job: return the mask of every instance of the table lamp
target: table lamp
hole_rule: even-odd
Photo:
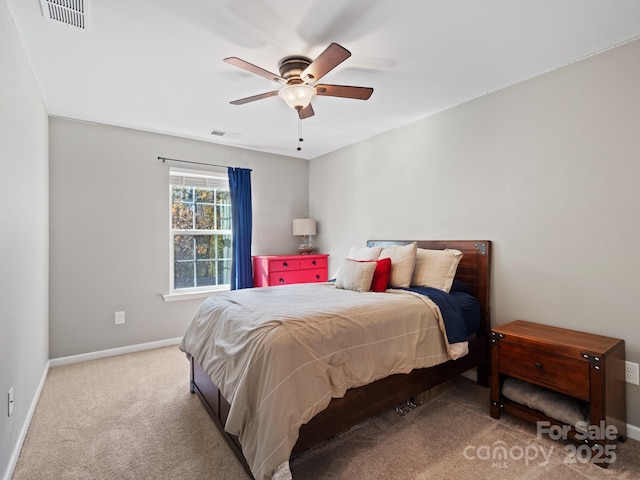
[[[316,221],[308,218],[302,219],[293,219],[293,236],[302,236],[302,242],[299,247],[298,250],[300,254],[309,254],[313,252],[314,248],[312,244],[311,236],[316,234]]]

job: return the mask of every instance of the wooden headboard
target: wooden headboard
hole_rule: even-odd
[[[490,274],[491,242],[487,240],[420,240],[416,242],[418,248],[433,249],[456,249],[461,251],[463,255],[456,273],[456,279],[466,284],[470,292],[479,300],[481,307],[481,320],[479,329],[477,333],[478,336],[488,336],[490,331]],[[387,240],[368,240],[367,246],[387,247],[393,245],[406,245],[414,242],[414,240],[395,241]]]

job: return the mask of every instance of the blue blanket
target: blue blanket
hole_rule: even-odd
[[[466,341],[469,334],[473,333],[476,330],[468,331],[467,324],[463,315],[463,311],[457,297],[441,290],[429,287],[411,287],[402,289],[427,296],[439,307],[442,315],[449,344]],[[472,298],[469,294],[464,294]]]

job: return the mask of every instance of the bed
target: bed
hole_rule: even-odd
[[[417,248],[434,250],[455,249],[463,254],[455,272],[455,280],[477,299],[479,318],[477,330],[464,342],[466,354],[456,359],[446,334],[440,310],[429,297],[398,289],[366,296],[340,290],[332,284],[270,287],[233,292],[219,299],[212,297],[205,302],[186,333],[181,346],[191,363],[191,391],[197,395],[245,469],[256,479],[289,478],[288,459],[330,438],[387,409],[395,407],[463,372],[475,368],[479,384],[488,386],[489,368],[489,298],[491,243],[487,241],[372,241],[367,242],[367,247],[393,248],[415,244]],[[382,324],[393,321],[393,329],[403,333],[385,341],[388,348],[378,348],[377,356],[382,357],[391,352],[385,366],[368,367],[372,353],[360,348],[369,341],[360,339],[357,348],[344,345],[347,325],[357,325],[364,331],[363,321]],[[230,333],[234,340],[218,341],[230,326],[222,322],[211,328],[209,320],[212,311],[220,310],[229,316],[240,307],[251,327],[240,327]],[[421,328],[415,328],[420,340],[416,353],[400,358],[396,353],[401,342],[415,344],[413,329],[419,320]],[[332,330],[314,330],[309,319],[319,315],[323,318],[341,319]],[[356,321],[333,306],[334,296],[336,305],[355,302]],[[273,320],[272,312],[282,313],[283,318],[295,317],[292,324]],[[311,342],[324,353],[309,356]],[[311,337],[300,340],[302,331],[316,331]],[[234,379],[248,376],[250,371],[255,372],[249,381],[239,382]],[[323,304],[320,308],[308,300],[317,296]],[[332,372],[327,379],[323,377],[325,371]],[[281,346],[267,349],[264,344]],[[262,324],[263,317],[271,318]],[[325,300],[325,293],[333,300]]]

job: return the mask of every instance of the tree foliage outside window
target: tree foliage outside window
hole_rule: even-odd
[[[173,243],[173,290],[188,289],[226,285],[230,284],[232,250],[231,235],[231,200],[228,188],[201,186],[177,185],[171,184],[171,228]]]

